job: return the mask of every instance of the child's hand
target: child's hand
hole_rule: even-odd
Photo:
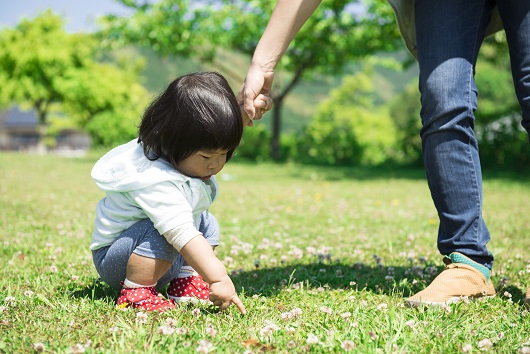
[[[244,305],[235,292],[235,288],[229,276],[225,275],[220,281],[211,283],[209,284],[210,288],[210,294],[209,299],[214,305],[219,307],[221,311],[226,310],[232,303],[236,305],[242,314],[246,314],[246,310]]]
[[[243,105],[240,106],[243,118],[244,126],[253,126],[253,120],[257,120],[261,119],[263,114],[264,114],[272,108],[273,102],[272,98],[266,95],[259,94],[254,101],[254,117],[250,118],[248,114],[245,110]]]

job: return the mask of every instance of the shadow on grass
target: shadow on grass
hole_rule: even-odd
[[[119,295],[119,291],[112,288],[98,278],[92,280],[92,282],[81,288],[72,286],[68,289],[69,293],[74,297],[79,298],[87,298],[93,300],[104,300],[105,302],[114,303]]]
[[[276,296],[287,288],[310,287],[315,290],[321,287],[328,290],[334,290],[338,289],[364,291],[380,295],[409,297],[415,293],[422,290],[444,269],[441,265],[437,267],[427,264],[420,266],[409,267],[399,266],[372,266],[360,263],[356,264],[324,263],[315,262],[294,264],[278,267],[260,268],[250,271],[240,271],[231,275],[238,293],[244,292],[247,297],[255,295],[270,297]],[[69,288],[72,297],[100,300],[114,304],[120,293],[97,278],[83,288]],[[497,296],[508,299],[510,297],[513,302],[522,305],[525,294],[524,290],[512,285],[494,284],[497,292]]]
[[[383,295],[408,297],[422,290],[443,270],[443,266],[434,266],[427,264],[420,266],[409,267],[399,266],[371,266],[364,264],[347,265],[338,263],[334,264],[314,263],[308,264],[296,264],[282,267],[259,269],[239,273],[231,276],[239,293],[244,289],[246,297],[258,294],[264,296],[275,296],[287,288],[297,288],[301,283],[314,289],[322,287],[328,290],[335,290],[340,289],[362,291]],[[513,302],[522,305],[526,289],[521,290],[517,286],[496,284],[493,278],[498,297],[511,298]]]
[[[415,268],[399,266],[372,266],[361,263],[353,264],[325,263],[313,262],[315,263],[294,264],[278,267],[260,269],[260,267],[252,271],[239,272],[231,275],[236,287],[244,290],[247,296],[258,294],[265,296],[274,296],[286,288],[298,288],[301,283],[314,289],[321,287],[330,290],[342,289],[347,290],[367,291],[378,294],[393,295],[399,294],[406,297],[420,290],[425,286],[424,282],[413,284],[412,279],[418,278],[410,272],[424,267]],[[431,267],[436,275],[444,268],[440,267]],[[428,277],[427,283],[433,278]]]

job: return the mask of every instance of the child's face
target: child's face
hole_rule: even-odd
[[[222,170],[226,162],[228,150],[219,150],[215,151],[205,150],[199,150],[199,151],[184,159],[177,163],[176,169],[180,172],[190,177],[200,178],[204,181],[208,180],[211,176],[216,174]]]

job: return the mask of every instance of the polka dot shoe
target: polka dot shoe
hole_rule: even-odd
[[[184,302],[188,301],[197,302],[209,302],[209,285],[204,281],[200,275],[197,274],[195,275],[183,278],[176,278],[172,280],[168,288],[167,294],[169,298],[177,302]]]
[[[175,308],[174,303],[160,296],[154,287],[128,288],[123,287],[119,296],[116,307],[120,309],[127,308],[137,308],[149,311],[164,311]]]

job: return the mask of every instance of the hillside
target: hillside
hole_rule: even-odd
[[[239,89],[247,70],[250,60],[244,56],[233,52],[219,51],[213,63],[202,63],[197,60],[177,57],[160,58],[153,52],[146,49],[135,51],[146,59],[143,75],[144,85],[149,91],[155,93],[159,91],[171,80],[176,76],[195,71],[211,70],[220,72],[225,76],[236,93]],[[315,75],[311,80],[303,80],[286,99],[282,119],[282,128],[284,132],[295,132],[301,130],[312,118],[319,103],[326,99],[330,91],[339,86],[344,75],[353,74],[358,68],[353,64],[340,75],[332,76]],[[384,103],[389,101],[409,83],[417,74],[416,66],[412,65],[405,71],[401,72],[377,66],[376,73],[374,78],[379,96],[378,103]],[[280,85],[287,74],[280,71],[276,72],[275,85]],[[405,53],[397,53],[392,56],[400,59],[404,58]],[[265,118],[260,124],[270,125],[271,120]]]

